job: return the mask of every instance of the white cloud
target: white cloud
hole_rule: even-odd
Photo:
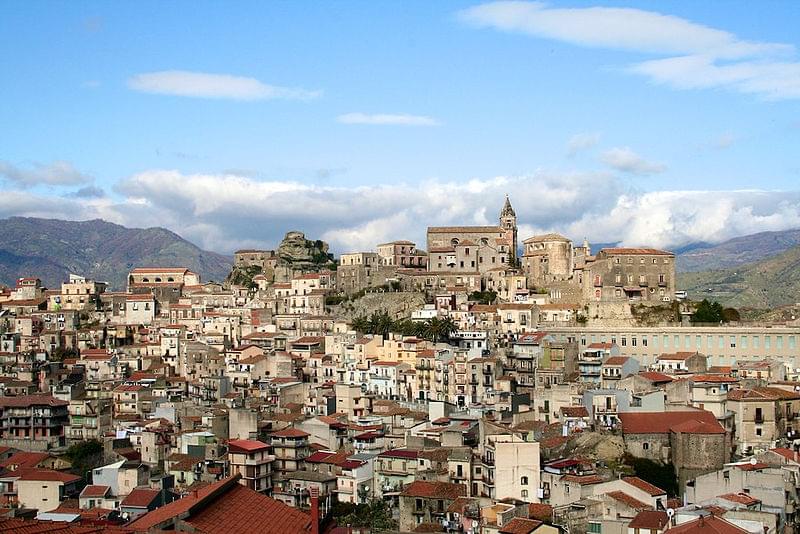
[[[627,246],[637,246],[648,245],[667,248],[698,242],[719,242],[733,237],[765,231],[783,230],[800,226],[800,192],[790,192],[754,190],[750,191],[664,191],[650,192],[639,195],[622,194],[601,219],[587,214],[568,226],[566,230],[569,235],[587,235],[595,241],[620,241]]]
[[[227,253],[243,247],[275,247],[287,230],[302,230],[312,239],[326,239],[337,253],[360,250],[374,250],[375,244],[395,239],[412,239],[425,248],[425,230],[428,225],[489,224],[495,222],[507,192],[510,196],[520,224],[520,241],[536,233],[555,231],[578,240],[588,237],[592,242],[618,242],[631,246],[644,245],[669,248],[700,241],[713,242],[761,231],[800,227],[800,191],[670,191],[630,192],[619,179],[608,173],[547,173],[445,182],[431,181],[418,184],[397,184],[360,187],[326,187],[287,181],[260,181],[249,177],[221,174],[188,174],[167,170],[152,170],[129,177],[116,187],[117,197],[63,197],[13,190],[0,195],[0,216],[20,215],[81,220],[99,218],[132,227],[164,226],[206,249]]]
[[[600,133],[579,133],[572,136],[567,143],[567,156],[572,157],[578,153],[592,148],[598,144],[600,140]]]
[[[721,87],[735,90],[739,92],[758,95],[766,99],[775,100],[800,98],[800,63],[758,59],[722,64],[713,57],[702,55],[693,55],[646,61],[633,66],[628,70],[649,77],[654,83],[667,85],[677,89],[697,89]]]
[[[664,172],[666,169],[666,165],[659,163],[649,162],[628,147],[615,147],[604,152],[601,156],[601,161],[607,165],[619,171],[639,175],[649,175]]]
[[[368,114],[357,112],[337,116],[337,121],[344,124],[386,125],[419,126],[436,126],[440,124],[439,121],[431,117],[426,116],[403,114]]]
[[[721,87],[770,99],[800,98],[800,63],[782,59],[796,50],[789,44],[747,41],[729,32],[713,28],[678,17],[640,9],[599,7],[579,8],[551,8],[541,2],[499,1],[477,5],[459,12],[461,19],[474,26],[527,34],[537,37],[562,41],[575,45],[622,50],[668,57],[638,63],[628,68],[629,72],[644,75],[654,82],[680,89]]]
[[[128,80],[128,86],[134,90],[147,93],[172,95],[189,97],[244,100],[288,99],[303,100],[309,100],[321,96],[321,91],[310,91],[305,89],[284,87],[266,84],[254,78],[235,76],[224,74],[215,74],[175,70],[137,74]]]
[[[750,42],[739,39],[731,33],[702,25],[674,16],[632,8],[591,7],[587,8],[551,8],[541,2],[511,1],[499,1],[482,4],[464,10],[459,14],[463,20],[476,26],[523,33],[585,46],[665,54],[708,54],[722,58],[735,58],[770,52],[791,50],[790,46],[781,44]]]
[[[35,163],[28,168],[21,168],[5,161],[0,161],[0,177],[21,187],[32,187],[38,185],[63,186],[86,184],[92,182],[92,177],[78,171],[71,163],[64,161],[55,161],[49,164]]]

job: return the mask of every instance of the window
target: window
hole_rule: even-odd
[[[592,521],[588,523],[588,527],[587,532],[591,533],[592,534],[601,534],[601,523]]]
[[[649,450],[649,443],[647,442],[643,442],[642,445],[642,449],[645,450]]]
[[[528,497],[528,490],[522,490],[521,493],[521,498],[523,499],[527,499]]]
[[[521,476],[521,485],[528,485],[528,478],[527,476],[523,476],[522,478]]]

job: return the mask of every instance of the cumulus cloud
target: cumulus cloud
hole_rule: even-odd
[[[607,165],[619,171],[639,175],[649,175],[664,172],[666,169],[666,165],[659,163],[649,162],[628,147],[615,147],[604,152],[601,156],[601,161]]]
[[[427,116],[404,114],[368,114],[357,112],[337,116],[337,121],[344,124],[383,125],[420,126],[436,126],[440,124],[438,120]]]
[[[618,239],[626,246],[650,245],[664,248],[675,247],[697,242],[718,242],[737,236],[766,231],[774,231],[800,227],[800,192],[749,190],[734,191],[657,191],[637,195],[629,194],[621,195],[602,218],[586,215],[565,227],[568,235],[586,235],[597,241],[613,240]]]
[[[57,161],[47,164],[35,163],[26,168],[16,166],[6,161],[0,161],[0,177],[20,187],[32,187],[38,185],[63,186],[86,184],[92,181],[91,177],[77,170],[71,163],[64,161]]]
[[[579,133],[572,136],[567,143],[567,156],[572,157],[578,153],[592,148],[598,144],[600,140],[600,133]]]
[[[245,100],[291,99],[296,100],[310,100],[320,96],[322,92],[266,84],[254,78],[237,76],[226,74],[217,74],[176,70],[171,70],[137,74],[128,80],[128,87],[134,90],[147,93],[202,98]]]
[[[669,248],[700,241],[714,242],[749,233],[800,227],[800,192],[772,191],[632,191],[611,173],[558,173],[538,172],[528,175],[414,184],[389,184],[359,187],[332,187],[289,181],[265,181],[229,174],[187,174],[170,170],[153,170],[133,175],[116,186],[116,197],[59,197],[19,190],[6,191],[0,198],[0,216],[20,215],[78,220],[98,218],[133,227],[164,226],[206,249],[229,253],[238,248],[275,247],[288,229],[304,231],[310,238],[327,240],[336,253],[373,250],[376,244],[395,239],[412,239],[425,248],[425,228],[430,225],[495,224],[505,196],[509,194],[518,216],[521,240],[537,233],[556,231],[579,241],[586,236],[593,242],[621,242],[628,246],[646,245]]]
[[[473,26],[526,34],[541,38],[557,40],[580,46],[605,48],[657,55],[668,57],[637,63],[628,71],[648,77],[651,81],[680,89],[722,87],[771,99],[800,98],[800,63],[783,59],[796,51],[791,44],[749,41],[726,31],[706,26],[678,17],[640,9],[599,7],[577,8],[552,8],[541,2],[511,1],[498,1],[477,5],[459,12],[460,19]]]

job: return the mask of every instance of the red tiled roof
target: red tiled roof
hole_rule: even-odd
[[[498,533],[505,534],[529,534],[543,524],[542,521],[517,517],[515,517],[510,521],[499,529]]]
[[[268,449],[270,445],[257,440],[232,440],[228,442],[229,452],[238,453],[243,453],[256,452],[262,450]]]
[[[588,345],[587,349],[609,349],[613,348],[616,344],[605,342],[596,342]]]
[[[662,373],[649,371],[639,372],[639,375],[654,383],[666,383],[674,381],[670,376]]]
[[[675,526],[669,529],[670,534],[744,534],[746,531],[719,517],[710,515],[701,517],[695,520],[683,523]]]
[[[627,494],[622,491],[612,491],[605,494],[614,499],[635,510],[639,511],[644,510],[651,509],[653,507]]]
[[[765,468],[770,467],[768,464],[760,462],[754,463],[749,463],[745,463],[735,464],[735,467],[743,471],[757,471]]]
[[[690,380],[696,383],[700,382],[717,383],[734,383],[738,382],[738,379],[730,376],[715,374],[699,374],[691,377]]]
[[[787,460],[797,463],[800,463],[800,453],[788,448],[774,448],[769,451],[781,456]]]
[[[710,425],[705,431],[715,426],[724,433],[724,429],[719,424],[713,413],[702,410],[692,411],[637,412],[623,412],[618,415],[622,425],[623,434],[661,434],[670,432],[674,426],[690,421],[698,421]],[[685,433],[689,430],[680,430]]]
[[[800,394],[779,388],[771,387],[758,387],[750,389],[735,389],[728,392],[728,400],[746,401],[749,400],[773,401],[780,400],[796,400],[800,399]]]
[[[622,365],[630,359],[629,357],[625,356],[612,356],[607,359],[604,363],[604,365]]]
[[[760,499],[755,498],[750,495],[746,493],[727,493],[729,494],[720,495],[719,497],[728,501],[738,503],[738,504],[749,505],[760,503]]]
[[[83,490],[80,495],[82,497],[101,497],[106,495],[110,490],[110,486],[100,485],[87,485]]]
[[[631,521],[628,526],[629,529],[633,529],[637,528],[643,530],[661,530],[667,523],[668,517],[665,511],[645,510],[638,513]]]
[[[67,406],[69,403],[49,395],[22,395],[24,396],[4,397],[0,398],[0,407],[20,407],[43,406],[49,406],[53,407],[60,406]]]
[[[252,533],[279,534],[310,532],[310,516],[271,498],[238,484],[239,475],[205,486],[181,499],[152,511],[131,522],[127,527],[137,532],[161,529],[170,525],[174,518],[182,515],[184,521],[200,532],[207,534],[248,534]]]
[[[81,477],[49,469],[27,468],[23,468],[17,471],[20,475],[20,480],[31,481],[47,481],[62,482],[66,484],[80,480]]]
[[[553,514],[553,508],[551,505],[542,503],[530,503],[528,513],[530,519],[537,519],[543,521],[551,521]]]
[[[122,506],[142,508],[147,508],[158,496],[160,492],[158,490],[143,488],[134,488],[129,494],[121,503]]]
[[[588,417],[589,415],[587,409],[583,406],[565,406],[560,408],[561,413],[566,417]]]
[[[655,497],[657,496],[666,495],[666,491],[638,477],[634,476],[624,477],[621,479],[628,484],[637,488],[647,493],[651,496]]]
[[[49,458],[49,454],[36,452],[17,452],[8,458],[0,462],[0,467],[4,468],[8,468],[11,466],[18,466],[18,468],[32,468],[37,466],[41,462]]]
[[[272,432],[271,437],[281,437],[298,438],[310,436],[310,434],[301,430],[293,428],[287,428],[273,433]]]
[[[466,496],[466,486],[459,484],[455,484],[443,482],[432,482],[417,480],[408,485],[401,494],[401,496],[435,498],[450,499],[454,500],[459,497]]]

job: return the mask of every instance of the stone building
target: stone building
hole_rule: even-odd
[[[522,268],[528,278],[529,287],[541,287],[553,282],[564,281],[572,277],[573,261],[573,246],[571,240],[559,234],[552,233],[530,237],[523,242]]]
[[[428,271],[435,272],[484,273],[488,270],[509,265],[516,265],[517,247],[517,228],[516,215],[507,197],[500,214],[498,226],[463,226],[429,227],[427,233],[428,261]]]
[[[381,264],[387,266],[406,268],[416,268],[425,269],[427,262],[427,257],[425,253],[416,249],[416,244],[410,241],[402,240],[379,244],[377,247],[377,255]]]
[[[800,429],[797,418],[800,413],[800,394],[775,387],[759,387],[750,389],[734,389],[728,392],[726,408],[733,413],[737,453],[748,454],[755,450],[772,448],[780,440],[789,438],[794,439],[796,430]]]
[[[620,412],[618,415],[622,428],[626,452],[636,457],[674,464],[682,488],[686,481],[701,474],[721,469],[730,459],[731,451],[731,436],[719,423],[713,413],[703,410],[683,410],[679,411],[649,412]]]
[[[675,299],[675,255],[671,252],[649,248],[604,248],[595,256],[593,261],[587,261],[582,275],[583,297],[585,301],[606,302],[625,302],[642,301],[656,303],[668,302]]]

